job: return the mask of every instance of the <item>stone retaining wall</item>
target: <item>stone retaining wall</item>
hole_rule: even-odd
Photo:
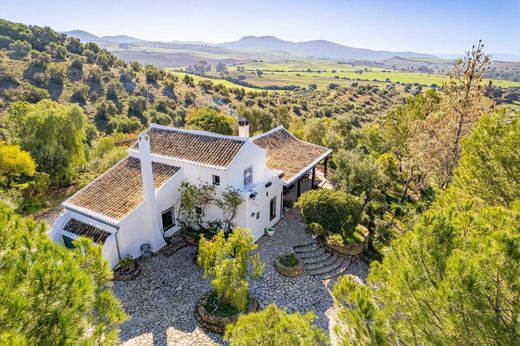
[[[210,291],[203,295],[196,305],[194,313],[196,319],[200,325],[213,332],[220,334],[225,334],[226,326],[235,322],[243,313],[243,312],[227,317],[221,317],[212,315],[207,312],[204,306],[206,305],[208,297],[212,292]],[[258,310],[258,300],[254,297],[250,297],[245,313],[253,312]]]
[[[274,262],[274,265],[277,271],[282,275],[288,277],[294,277],[298,276],[302,274],[304,270],[303,263],[299,256],[296,255],[298,262],[295,266],[291,267],[285,266],[280,262],[280,258],[284,255],[280,255],[282,256],[278,256]]]

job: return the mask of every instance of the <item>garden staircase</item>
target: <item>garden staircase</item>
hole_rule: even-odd
[[[304,264],[305,272],[309,275],[316,277],[322,280],[327,280],[332,279],[346,273],[352,262],[350,258],[343,256],[334,254],[313,240],[307,243],[293,246],[294,251],[302,260]]]
[[[185,239],[182,235],[178,234],[176,234],[169,239],[167,245],[162,248],[159,252],[158,254],[163,255],[169,257],[182,248],[188,245],[187,241]]]

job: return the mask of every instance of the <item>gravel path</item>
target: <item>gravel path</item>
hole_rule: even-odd
[[[114,282],[114,291],[121,300],[130,319],[122,325],[121,338],[122,345],[201,345],[222,344],[222,337],[206,331],[198,326],[193,316],[193,312],[196,302],[209,288],[209,281],[202,279],[202,269],[194,264],[195,247],[188,246],[168,257],[163,256],[151,257],[142,261],[142,273],[136,280],[125,282]],[[262,279],[251,284],[251,291],[258,297],[261,309],[272,303],[282,307],[286,307],[288,312],[298,311],[304,313],[311,310],[317,315],[316,322],[333,337],[332,333],[334,322],[335,310],[330,292],[335,279],[321,281],[319,278],[304,274],[295,278],[286,278],[277,273],[273,265],[275,259],[279,254],[293,251],[292,246],[311,242],[311,238],[305,231],[305,227],[294,207],[275,228],[275,236],[260,238],[258,252],[266,267]],[[347,272],[357,275],[364,281],[368,273],[368,266],[362,262],[354,261]]]

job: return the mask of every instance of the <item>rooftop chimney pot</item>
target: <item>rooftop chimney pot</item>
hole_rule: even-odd
[[[248,138],[249,136],[249,123],[247,119],[243,117],[239,119],[239,136]]]

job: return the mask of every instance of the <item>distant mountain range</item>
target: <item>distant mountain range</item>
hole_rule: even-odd
[[[129,43],[127,44],[133,43],[146,42],[143,40],[129,36],[124,35],[108,36],[103,36],[99,37],[95,35],[85,31],[81,30],[73,30],[71,31],[61,32],[69,36],[75,37],[79,39],[84,42],[94,42],[98,43],[102,42],[113,43]]]
[[[78,38],[83,42],[93,42],[110,51],[123,60],[135,60],[145,64],[150,63],[162,67],[176,67],[189,65],[204,59],[212,64],[220,61],[228,64],[241,63],[255,60],[284,59],[300,59],[304,58],[327,59],[339,61],[366,61],[381,62],[387,59],[398,58],[411,59],[416,58],[429,59],[438,58],[452,60],[463,56],[459,54],[426,54],[414,52],[400,52],[355,48],[324,40],[319,40],[296,42],[280,39],[274,36],[246,36],[236,41],[215,44],[199,41],[173,41],[169,42],[149,41],[125,35],[107,36],[98,36],[82,30],[73,30],[62,33]],[[492,61],[520,61],[520,55],[508,54],[490,54]]]
[[[178,45],[190,45],[192,50],[194,45],[199,46],[214,46],[225,49],[247,51],[255,50],[274,51],[283,52],[300,56],[344,60],[381,60],[396,56],[407,58],[415,57],[418,58],[434,58],[434,55],[411,52],[401,52],[381,51],[350,47],[324,40],[318,40],[302,42],[294,42],[280,39],[273,36],[246,36],[237,41],[214,44],[203,42],[184,42],[180,41],[164,42],[160,42],[148,41],[124,35],[110,36],[97,36],[82,30],[72,30],[64,33],[70,36],[76,37],[84,42],[94,42],[106,47],[115,43],[120,44],[155,45],[159,44],[164,48],[168,48],[168,44],[173,48],[179,48]]]
[[[273,36],[246,36],[237,41],[218,44],[219,46],[231,49],[266,49],[283,51],[292,53],[301,54],[312,57],[323,58],[346,60],[380,60],[396,56],[407,58],[435,58],[434,55],[411,52],[400,52],[382,51],[351,47],[324,40],[317,40],[301,42],[286,41]]]

